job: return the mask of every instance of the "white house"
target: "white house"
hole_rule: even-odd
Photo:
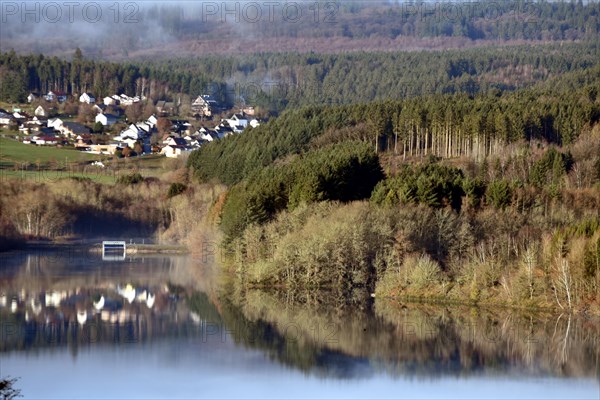
[[[235,114],[230,118],[225,120],[232,129],[236,132],[240,132],[244,130],[247,126],[249,121],[248,120],[244,115],[240,114]]]
[[[47,126],[56,130],[60,130],[60,129],[63,125],[63,121],[59,118],[52,118],[48,120],[47,125]]]
[[[196,138],[193,137],[189,135],[188,135],[183,138],[185,140],[187,148],[193,148],[195,149],[200,147],[201,145],[200,141]]]
[[[219,139],[221,139],[227,136],[229,136],[235,133],[234,129],[229,126],[222,123],[216,127],[215,127],[214,131],[217,135]]]
[[[123,141],[127,138],[134,139],[132,140],[136,141],[143,138],[148,133],[136,126],[135,124],[131,124],[126,130],[122,131],[119,135],[115,137],[115,140],[119,141]]]
[[[167,139],[166,144],[172,146],[181,146],[185,147],[187,146],[187,142],[182,138],[169,137],[169,139]]]
[[[107,106],[114,105],[118,105],[120,101],[119,99],[115,99],[115,96],[110,97],[108,96],[103,98],[103,104]]]
[[[251,119],[248,118],[248,115],[243,112],[240,114],[235,114],[230,118],[225,120],[229,126],[234,130],[234,132],[238,133],[244,130],[248,126],[252,126],[250,127],[255,128],[260,125],[259,121],[255,118]]]
[[[89,150],[87,150],[88,153],[93,154],[100,154],[111,155],[115,154],[115,153],[119,147],[117,144],[109,144],[107,145],[91,145],[89,146]]]
[[[34,118],[28,121],[27,121],[19,127],[19,130],[29,132],[33,131],[34,132],[39,132],[42,128],[43,122],[37,119],[37,117],[34,117]],[[49,131],[53,132],[53,130],[48,128],[43,128]]]
[[[44,117],[48,116],[48,111],[43,107],[40,105],[35,109],[34,114],[35,116]]]
[[[146,133],[150,132],[152,130],[152,126],[146,122],[140,122],[142,123],[137,123],[136,125],[138,129],[143,131]]]
[[[34,93],[29,93],[29,96],[28,94],[27,99],[28,103],[30,103],[34,101],[34,100],[38,98],[38,95]]]
[[[96,123],[100,122],[103,126],[109,126],[115,124],[117,121],[117,117],[111,114],[101,114],[103,113],[96,115],[95,120]]]
[[[151,115],[146,122],[153,127],[156,126],[156,125],[158,121],[155,115]]]
[[[25,123],[25,124],[30,126],[31,129],[40,129],[38,128],[42,125],[42,121],[39,120],[37,116],[35,116],[30,120]]]
[[[94,104],[96,101],[95,96],[93,96],[93,94],[85,92],[79,98],[79,102],[89,104]]]
[[[171,158],[176,158],[180,156],[185,150],[186,152],[186,146],[176,145],[168,145],[164,147],[163,147],[160,154],[164,154],[166,157]]]
[[[120,103],[125,106],[131,105],[140,101],[140,98],[137,96],[131,97],[127,95],[123,94],[122,93],[119,97]]]
[[[204,141],[211,142],[219,138],[218,137],[215,133],[209,131],[205,131],[203,132],[199,131],[199,139],[203,140]]]
[[[242,109],[242,111],[243,113],[250,116],[254,116],[255,114],[255,110],[253,106],[247,106]]]
[[[129,147],[133,149],[134,148],[136,143],[138,143],[138,140],[136,140],[130,137],[125,137],[119,142],[125,144]]]

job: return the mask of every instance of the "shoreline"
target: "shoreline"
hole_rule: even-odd
[[[39,251],[57,251],[72,250],[87,251],[91,253],[102,253],[101,240],[85,240],[49,241],[31,240],[33,241],[26,241],[18,246],[0,253],[6,254],[16,252]],[[181,245],[173,245],[146,243],[132,243],[126,245],[126,255],[141,254],[191,254],[190,250],[185,246]]]
[[[421,297],[407,295],[403,296],[381,296],[376,299],[385,300],[401,308],[411,305],[436,306],[465,307],[480,310],[484,310],[489,312],[493,310],[513,311],[520,314],[551,315],[560,315],[564,314],[571,315],[577,315],[583,317],[600,317],[600,312],[595,312],[588,309],[582,309],[574,308],[570,310],[557,307],[545,306],[521,305],[502,302],[483,301],[479,302],[467,301],[462,301],[455,298],[441,299],[438,297]]]
[[[468,307],[483,310],[510,310],[520,313],[549,314],[553,315],[568,314],[592,317],[600,317],[600,311],[589,307],[589,304],[582,307],[575,307],[571,309],[562,309],[556,306],[546,305],[522,305],[488,300],[472,301],[461,300],[455,297],[441,298],[437,296],[418,296],[406,294],[393,296],[386,295],[380,296],[372,296],[374,300],[384,300],[394,304],[399,307],[410,305]],[[60,240],[56,241],[34,240],[26,241],[18,247],[0,253],[5,255],[17,253],[37,251],[57,252],[64,251],[78,251],[93,254],[102,254],[101,240],[77,240]],[[126,256],[143,255],[188,255],[192,253],[188,247],[181,245],[174,245],[147,243],[132,243],[126,245]],[[286,292],[286,286],[260,285],[250,285],[252,289],[258,290]],[[222,272],[228,274],[232,272],[226,269]],[[331,290],[331,288],[322,288],[326,290]]]

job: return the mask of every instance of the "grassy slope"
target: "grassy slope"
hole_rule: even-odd
[[[99,159],[99,156],[84,153],[73,149],[69,149],[52,147],[46,147],[23,144],[11,139],[0,138],[0,165],[6,166],[18,163],[40,163],[45,164],[51,162],[55,162],[63,164],[66,162],[69,163],[91,161]]]
[[[50,182],[69,177],[75,177],[88,178],[98,183],[113,184],[118,176],[134,172],[139,172],[145,177],[159,177],[166,171],[173,169],[177,161],[168,159],[161,155],[151,155],[115,161],[104,156],[88,154],[73,149],[50,147],[41,147],[23,144],[11,139],[0,138],[0,179],[18,179]],[[109,168],[104,169],[91,167],[85,167],[85,172],[81,171],[79,166],[76,171],[71,168],[73,164],[101,159]],[[33,169],[19,168],[27,164],[37,165]],[[71,165],[65,169],[65,162]],[[53,161],[56,165],[50,165]]]

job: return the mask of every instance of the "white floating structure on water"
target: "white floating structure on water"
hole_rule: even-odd
[[[122,261],[126,259],[126,241],[102,241],[102,261]]]

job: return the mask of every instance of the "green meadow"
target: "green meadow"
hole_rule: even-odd
[[[16,164],[35,164],[46,167],[52,164],[60,165],[87,162],[101,159],[101,156],[89,154],[73,149],[30,145],[31,144],[24,144],[14,140],[4,138],[0,138],[0,166],[5,167],[12,167]]]
[[[49,182],[67,178],[87,178],[99,183],[113,184],[118,176],[134,172],[139,172],[145,177],[158,177],[165,171],[175,168],[178,160],[168,159],[161,155],[151,155],[122,159],[115,159],[108,156],[88,154],[69,148],[46,147],[24,144],[14,140],[0,137],[0,179],[21,179],[30,181]],[[94,167],[86,165],[88,162],[101,160],[107,168]]]

